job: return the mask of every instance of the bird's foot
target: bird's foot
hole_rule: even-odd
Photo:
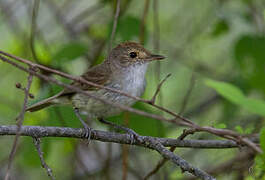
[[[143,141],[143,138],[134,131],[132,129],[122,126],[116,124],[105,120],[103,118],[99,118],[99,121],[103,123],[111,126],[115,128],[116,129],[122,130],[126,132],[129,136],[130,142],[130,144],[134,144],[135,142],[135,140],[141,142]]]
[[[85,123],[81,116],[79,112],[79,109],[75,108],[74,107],[74,111],[79,120],[82,124],[84,128],[84,137],[87,141],[87,143],[88,145],[91,139],[91,134],[93,130]]]

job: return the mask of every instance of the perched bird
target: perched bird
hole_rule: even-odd
[[[112,49],[104,62],[89,69],[81,77],[88,81],[111,88],[120,90],[128,94],[140,97],[144,92],[146,83],[145,79],[145,75],[149,62],[166,58],[160,55],[155,55],[151,53],[138,43],[132,42],[125,42]],[[88,128],[80,118],[79,112],[86,115],[90,118],[102,118],[111,116],[122,112],[119,108],[109,105],[72,90],[64,89],[59,93],[51,97],[37,103],[27,108],[27,111],[34,112],[52,105],[66,105],[68,104],[73,106],[80,120],[85,127]],[[135,101],[134,99],[102,88],[99,88],[78,82],[74,82],[71,84],[82,89],[90,93],[95,96],[113,103],[117,103],[122,105],[131,106]]]

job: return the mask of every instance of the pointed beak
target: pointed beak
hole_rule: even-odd
[[[157,55],[151,54],[149,58],[147,59],[150,61],[156,60],[160,60],[165,59],[165,57],[161,55]]]

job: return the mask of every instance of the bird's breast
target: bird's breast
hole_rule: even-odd
[[[146,83],[145,79],[145,75],[147,67],[147,64],[143,64],[141,65],[137,65],[129,67],[121,73],[121,78],[118,80],[120,84],[120,90],[125,92],[131,95],[136,96],[141,96],[144,91]]]

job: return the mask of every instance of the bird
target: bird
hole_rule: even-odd
[[[119,44],[111,50],[105,60],[100,64],[88,69],[81,77],[87,81],[110,88],[116,89],[133,96],[139,97],[145,92],[146,82],[145,75],[147,70],[148,64],[153,61],[165,59],[165,56],[153,54],[142,46],[141,44],[134,42],[124,42]],[[63,89],[62,91],[55,95],[30,106],[25,110],[27,111],[34,112],[53,105],[71,105],[74,109],[77,116],[87,131],[86,135],[90,137],[91,130],[81,118],[80,114],[84,114],[89,118],[96,118],[103,121],[104,118],[119,114],[122,110],[109,104],[105,104],[84,94],[67,89]],[[116,92],[75,81],[71,85],[75,86],[97,97],[112,103],[117,103],[121,105],[130,106],[134,104],[136,100]]]

